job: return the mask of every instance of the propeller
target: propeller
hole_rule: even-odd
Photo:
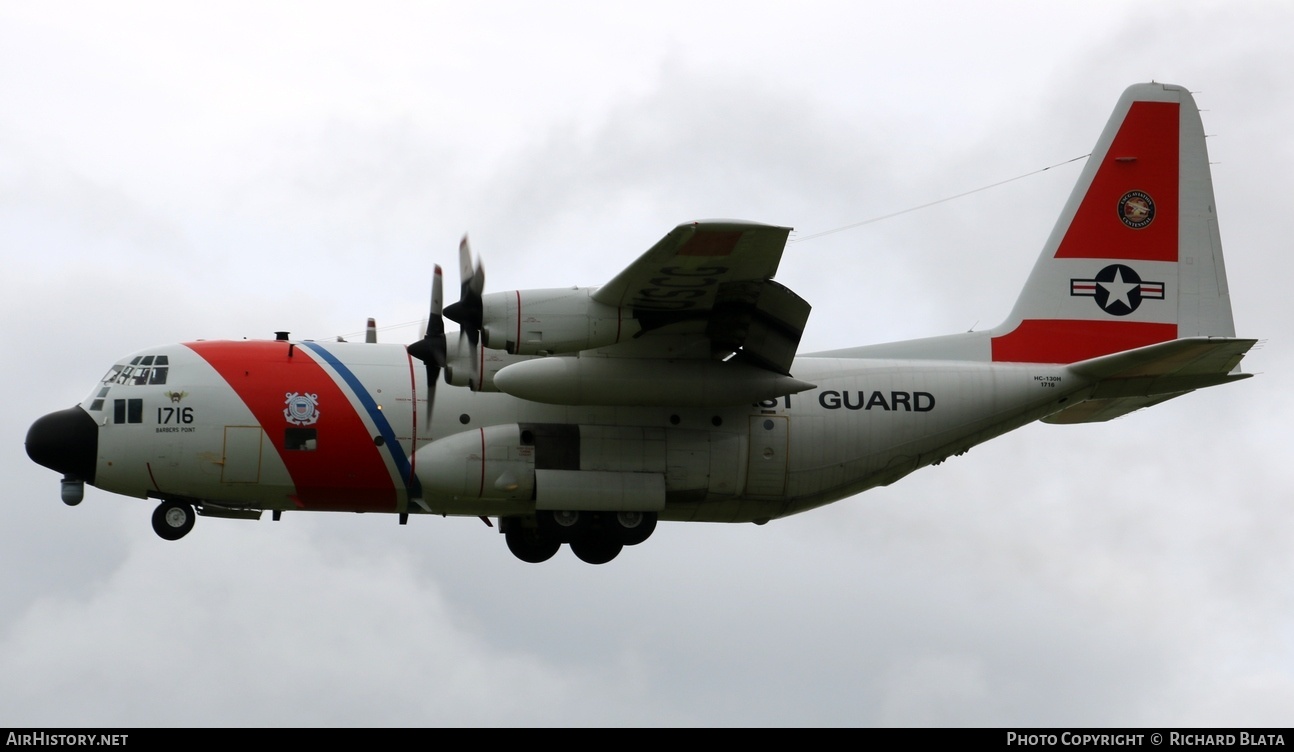
[[[443,312],[445,317],[460,325],[460,344],[464,335],[468,340],[472,374],[471,387],[475,391],[480,380],[478,351],[483,325],[483,300],[482,296],[485,280],[483,266],[479,259],[473,263],[469,240],[466,233],[460,242],[459,251],[459,259],[461,284],[459,301],[446,307]]]
[[[442,313],[443,293],[442,269],[436,264],[434,271],[430,312],[423,338],[407,346],[408,353],[413,357],[423,361],[426,367],[428,390],[425,422],[430,427],[436,387],[441,371],[447,364],[447,350]]]

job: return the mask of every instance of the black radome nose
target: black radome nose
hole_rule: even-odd
[[[45,467],[93,484],[97,459],[98,427],[92,417],[78,406],[44,415],[32,424],[26,436],[26,451],[32,460]]]

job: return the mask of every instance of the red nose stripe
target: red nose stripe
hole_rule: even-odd
[[[297,502],[305,509],[343,511],[396,511],[396,492],[393,479],[368,429],[343,390],[305,348],[278,341],[210,341],[185,344],[203,358],[231,385],[266,433],[266,441],[282,459],[295,486]],[[287,449],[285,443],[287,429],[314,429],[317,436],[313,450]],[[296,423],[285,416],[289,394],[312,395],[317,407],[295,413]]]

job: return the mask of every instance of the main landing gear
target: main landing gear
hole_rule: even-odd
[[[637,545],[648,539],[656,527],[657,517],[655,513],[645,512],[538,511],[534,517],[505,517],[499,521],[509,549],[517,558],[529,563],[543,562],[555,555],[563,543],[568,544],[575,555],[585,563],[602,564],[613,560],[625,546]]]
[[[192,505],[187,503],[167,500],[158,505],[152,516],[152,527],[159,537],[169,541],[178,540],[191,531],[195,523],[196,513]]]

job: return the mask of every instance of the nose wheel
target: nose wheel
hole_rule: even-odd
[[[155,510],[152,516],[152,525],[157,535],[165,540],[171,541],[180,539],[192,530],[195,522],[196,512],[190,504],[184,502],[170,501],[163,501]]]

